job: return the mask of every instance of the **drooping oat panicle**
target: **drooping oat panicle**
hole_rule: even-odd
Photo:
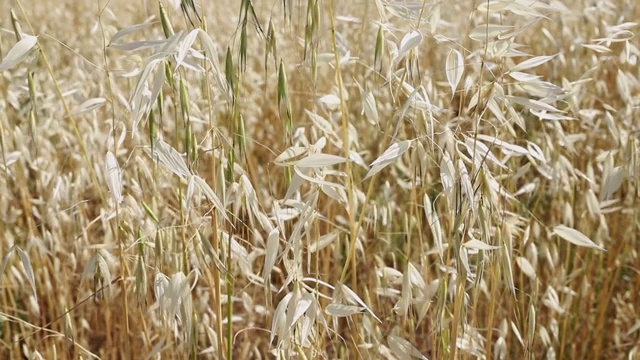
[[[285,0],[279,3],[245,0],[140,2],[112,0],[98,8],[86,0],[49,2],[0,1],[0,10],[12,23],[0,38],[0,188],[0,253],[8,255],[2,277],[0,358],[78,358],[152,358],[433,358],[631,358],[637,351],[638,316],[637,269],[638,118],[640,7],[628,0],[593,3],[528,0],[470,2]],[[41,294],[57,294],[54,302]]]

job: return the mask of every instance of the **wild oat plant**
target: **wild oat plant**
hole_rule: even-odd
[[[11,359],[640,359],[640,202],[640,103],[639,32],[640,4],[634,0],[561,0],[415,1],[401,0],[303,1],[8,0],[0,2],[0,256],[0,358]]]

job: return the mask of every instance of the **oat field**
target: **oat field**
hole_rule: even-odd
[[[0,359],[640,359],[640,24],[640,4],[635,0],[437,0],[183,0],[2,0],[0,12]]]

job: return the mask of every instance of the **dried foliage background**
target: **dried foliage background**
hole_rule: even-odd
[[[633,359],[640,356],[640,289],[638,208],[640,85],[638,33],[639,4],[632,0],[373,1],[141,1],[9,0],[0,2],[0,147],[0,253],[4,259],[0,284],[0,357],[19,359],[157,358],[500,359]]]

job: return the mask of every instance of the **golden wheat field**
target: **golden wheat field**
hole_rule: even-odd
[[[451,0],[429,1],[405,0],[159,0],[2,0],[0,12],[0,359],[640,359],[640,40],[640,4],[634,0]]]

